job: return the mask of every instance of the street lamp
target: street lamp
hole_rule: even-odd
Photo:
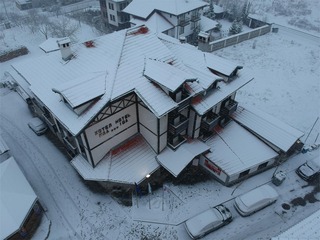
[[[151,209],[150,197],[151,191],[151,186],[148,185],[150,185],[148,179],[150,178],[150,174],[147,174],[146,176],[147,180],[147,184],[148,194],[149,205],[149,209]]]

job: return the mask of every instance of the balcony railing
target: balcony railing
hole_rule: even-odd
[[[189,24],[190,22],[190,18],[186,17],[182,18],[181,17],[178,21],[178,25],[181,26],[185,26]]]
[[[200,14],[199,13],[197,14],[192,14],[191,17],[191,21],[195,22],[200,20]]]
[[[222,108],[221,107],[220,114],[222,116],[230,115],[234,112],[235,112],[237,108],[238,102],[237,102],[233,100],[229,100],[229,103],[227,104]]]
[[[69,150],[70,150],[74,153],[76,153],[77,148],[76,145],[75,141],[72,139],[68,137],[64,137],[63,139],[67,146]]]
[[[178,134],[187,129],[189,119],[182,115],[180,115],[180,120],[179,122],[175,124],[176,123],[169,123],[169,132],[173,134],[174,135]]]
[[[53,120],[50,115],[51,114],[45,113],[43,114],[42,115],[45,121],[49,126],[53,127],[55,124]]]
[[[230,115],[234,112],[235,112],[237,108],[238,102],[234,101],[235,100],[230,100],[228,104],[225,106],[228,110],[229,111],[229,115]]]
[[[174,150],[175,150],[185,142],[187,141],[187,138],[183,136],[179,135],[176,137],[168,140],[168,146]]]
[[[201,126],[204,130],[209,131],[211,131],[219,122],[220,116],[214,113],[212,114],[211,114],[202,120]]]
[[[177,104],[179,105],[178,110],[179,111],[185,108],[191,104],[191,99],[192,101],[191,95],[190,95],[186,93],[185,92],[182,96],[182,100]]]

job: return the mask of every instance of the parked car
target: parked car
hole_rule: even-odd
[[[272,204],[277,200],[279,195],[275,189],[268,185],[263,185],[235,198],[234,206],[241,216],[248,216]]]
[[[311,180],[318,175],[319,175],[320,169],[320,160],[318,157],[308,161],[300,166],[296,169],[296,173],[303,179],[307,181]]]
[[[213,208],[208,209],[208,210],[197,215],[189,219],[185,222],[185,226],[186,230],[191,238],[193,239],[197,239],[202,237],[211,232],[231,222],[232,220],[232,215],[228,208],[222,205],[220,205]]]
[[[43,134],[47,131],[47,126],[40,118],[36,117],[35,117],[33,118],[32,118],[30,122],[28,124],[29,128],[39,136]]]

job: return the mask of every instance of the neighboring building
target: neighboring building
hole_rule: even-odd
[[[0,163],[0,196],[1,194],[0,203],[0,220],[1,224],[0,231],[0,238],[6,240],[26,239],[30,239],[40,223],[42,215],[41,208],[35,193],[22,172],[13,157],[10,158]]]
[[[33,7],[32,2],[32,0],[17,0],[15,1],[17,8],[19,8],[21,10],[27,10],[32,8]]]
[[[31,104],[36,114],[45,120],[51,130],[64,144],[73,158],[71,163],[84,179],[96,181],[110,186],[114,183],[134,186],[145,181],[147,175],[152,174],[153,179],[157,180],[164,169],[177,177],[184,169],[193,164],[202,166],[223,183],[229,185],[265,169],[274,163],[278,153],[240,125],[231,118],[237,109],[236,91],[254,79],[251,74],[238,65],[215,55],[201,52],[189,44],[181,44],[178,40],[163,34],[158,34],[143,26],[133,28],[112,33],[82,44],[71,46],[68,37],[59,41],[60,51],[50,53],[46,56],[14,64],[12,74],[19,85],[30,98],[27,102]],[[292,146],[298,139],[291,139]],[[228,151],[228,155],[223,154]]]
[[[168,35],[177,39],[186,39],[186,41],[197,38],[197,34],[200,30],[200,22],[203,9],[208,5],[207,3],[199,0],[134,0],[122,11],[130,14],[130,20],[131,24],[136,26],[137,22],[141,23],[141,21],[148,26],[150,21],[155,21],[155,20],[151,18],[156,18],[156,24],[157,22],[156,28],[152,28],[153,30],[158,32],[162,32]]]
[[[320,239],[319,223],[320,221],[320,210],[318,210],[300,222],[294,225],[287,230],[275,237],[272,237],[271,240],[316,240]]]
[[[100,4],[101,14],[102,21],[104,25],[104,27],[110,26],[117,30],[128,28],[130,25],[129,20],[130,18],[128,14],[122,11],[132,0],[99,0]]]

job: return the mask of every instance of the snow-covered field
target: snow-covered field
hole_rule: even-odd
[[[171,192],[164,192],[164,211],[162,211],[162,190],[157,190],[150,198],[151,209],[149,209],[149,197],[143,197],[131,207],[121,206],[106,193],[93,191],[83,182],[64,155],[44,136],[38,137],[26,126],[31,116],[25,103],[18,94],[7,89],[0,88],[0,133],[8,144],[14,156],[42,202],[48,210],[34,238],[41,240],[48,234],[48,239],[189,239],[182,224],[186,219],[220,203],[225,203],[230,209],[234,217],[233,222],[204,238],[209,239],[270,239],[320,208],[320,202],[308,203],[304,206],[295,206],[287,213],[281,216],[281,204],[297,197],[303,197],[314,188],[309,186],[294,173],[295,168],[308,159],[319,157],[319,150],[295,156],[280,167],[289,175],[282,186],[277,187],[280,197],[277,203],[247,218],[241,218],[232,206],[234,197],[254,187],[270,181],[274,168],[229,188],[225,187],[213,180],[189,186],[175,186],[168,182]],[[278,33],[273,33],[215,52],[218,55],[242,64],[246,68],[251,68],[255,80],[238,92],[237,99],[241,104],[257,107],[273,115],[305,133],[304,141],[320,113],[320,88],[319,84],[320,68],[319,54],[320,50],[319,42],[306,35],[280,28]],[[44,54],[37,46],[45,40],[41,35],[31,34],[27,29],[15,28],[4,32],[8,43],[16,42],[27,46],[30,54],[0,64],[0,79],[4,77],[4,72],[10,70],[10,64]],[[78,39],[89,39],[97,36],[91,28],[82,24]],[[320,131],[320,120],[308,138],[307,144],[313,144]],[[259,9],[263,9],[262,1],[255,1],[261,5]],[[317,2],[311,1],[318,7]],[[319,25],[317,21],[312,22]]]

